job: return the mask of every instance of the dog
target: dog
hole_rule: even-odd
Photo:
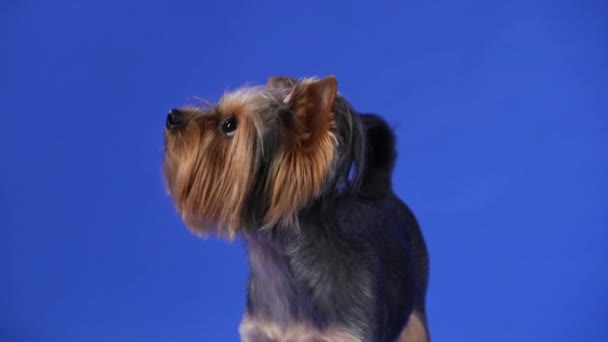
[[[212,235],[229,240],[241,237],[245,244],[250,271],[248,280],[245,312],[239,327],[240,340],[248,342],[275,341],[334,341],[338,342],[375,341],[430,341],[425,303],[429,266],[427,248],[417,220],[411,210],[392,190],[392,177],[396,156],[394,131],[378,114],[357,112],[339,91],[335,76],[296,79],[283,76],[272,76],[265,84],[243,87],[225,93],[218,103],[175,108],[170,111],[165,120],[163,172],[168,191],[185,225],[196,235]]]

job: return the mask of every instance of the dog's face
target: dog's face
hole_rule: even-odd
[[[188,107],[171,110],[166,122],[164,172],[168,189],[186,225],[199,234],[215,233],[222,237],[234,238],[239,229],[254,225],[259,226],[294,225],[300,210],[320,195],[334,175],[339,140],[336,134],[336,123],[333,108],[337,93],[337,83],[334,77],[328,77],[320,80],[310,79],[299,81],[287,78],[270,78],[267,86],[242,88],[225,94],[217,104],[208,108]]]

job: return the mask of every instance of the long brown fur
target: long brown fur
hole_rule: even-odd
[[[167,156],[164,163],[164,172],[168,182],[167,186],[186,225],[194,232],[200,235],[215,234],[232,240],[245,223],[242,213],[253,182],[253,169],[262,149],[262,137],[266,118],[257,115],[270,99],[256,87],[246,87],[225,94],[216,108],[207,109],[194,107],[181,108],[188,114],[188,126],[179,133],[165,133]],[[310,78],[302,82],[303,86],[285,97],[289,99],[284,105],[293,107],[296,115],[290,122],[285,136],[288,143],[282,145],[270,168],[268,180],[265,187],[270,197],[270,203],[262,222],[262,227],[297,227],[297,212],[320,195],[331,171],[337,139],[334,134],[335,124],[331,108],[337,92],[337,81],[331,76],[321,80]],[[226,139],[217,128],[219,121],[232,115],[238,118],[239,132],[231,139]]]
[[[259,152],[257,138],[260,134],[261,124],[255,113],[258,109],[243,100],[247,93],[225,95],[217,109],[206,111],[196,108],[183,109],[191,118],[186,128],[176,134],[166,134],[166,146],[167,154],[164,165],[164,171],[168,182],[167,186],[185,223],[193,232],[203,235],[214,233],[232,240],[235,237],[242,223],[241,213],[253,180],[252,168]],[[230,115],[234,115],[239,119],[241,134],[235,136],[231,139],[227,139],[217,130],[218,122]]]

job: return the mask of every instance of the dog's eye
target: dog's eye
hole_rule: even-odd
[[[221,122],[221,128],[224,134],[229,137],[234,135],[236,131],[237,126],[237,122],[236,117],[230,117]]]

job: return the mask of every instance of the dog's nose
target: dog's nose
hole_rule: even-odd
[[[168,129],[177,128],[181,126],[185,123],[184,114],[184,112],[178,109],[172,109],[168,114],[166,120],[166,128]]]

